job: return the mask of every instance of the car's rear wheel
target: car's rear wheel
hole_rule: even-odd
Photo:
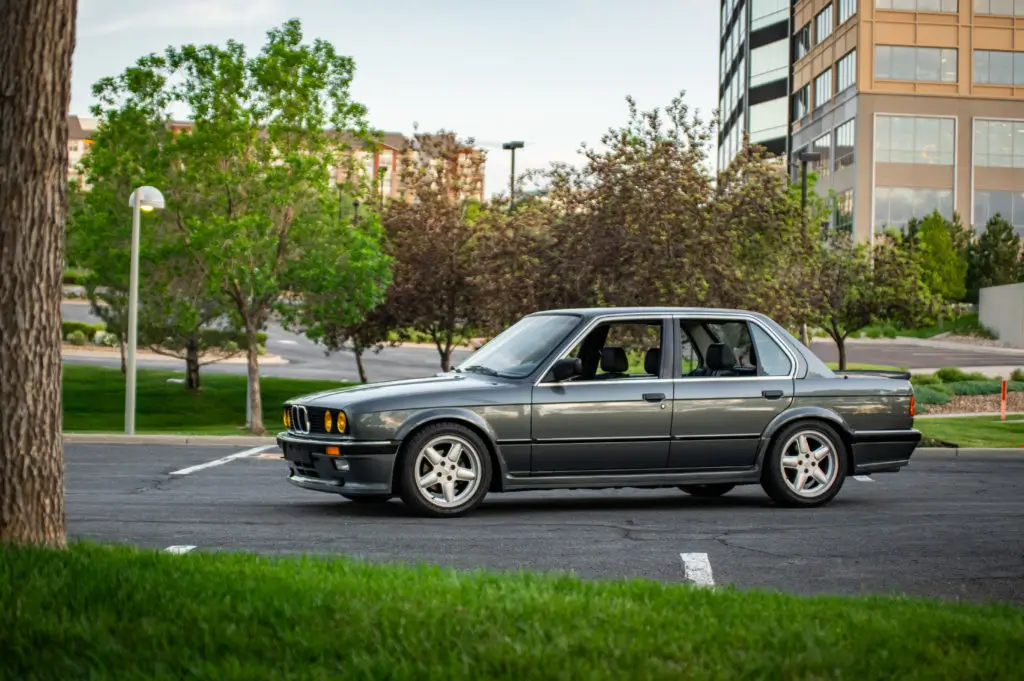
[[[796,507],[814,507],[826,504],[838,494],[846,477],[847,458],[844,443],[834,428],[822,423],[797,423],[785,428],[774,440],[764,462],[762,485],[767,494],[779,504]]]
[[[456,423],[441,423],[427,427],[414,435],[404,446],[401,459],[400,484],[402,501],[411,509],[421,514],[437,517],[453,517],[465,514],[480,504],[488,490],[492,474],[491,461],[485,444],[477,434],[469,428]]]
[[[391,497],[390,495],[350,495],[342,494],[341,496],[350,501],[367,504],[382,503],[389,501]]]
[[[733,489],[736,485],[729,483],[707,483],[709,484],[680,485],[679,489],[688,494],[693,496],[706,498],[717,497],[724,495]]]

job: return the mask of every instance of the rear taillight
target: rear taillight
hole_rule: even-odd
[[[911,417],[914,417],[916,414],[916,400],[914,395],[910,395],[910,407],[909,412]]]

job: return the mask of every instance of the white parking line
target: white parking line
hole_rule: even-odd
[[[684,579],[698,586],[713,587],[714,583],[710,562],[707,553],[680,553],[683,564]]]
[[[169,553],[176,554],[184,554],[189,552],[193,550],[198,547],[191,545],[175,545],[166,548],[165,551]]]
[[[875,482],[875,480],[868,475],[858,475],[853,477],[854,479],[861,482]]]
[[[236,459],[245,458],[253,456],[276,446],[277,445],[265,445],[240,452],[215,460],[171,472],[170,475],[185,475],[208,468],[225,464]]]

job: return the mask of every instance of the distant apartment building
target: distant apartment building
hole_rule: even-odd
[[[1024,236],[1024,0],[858,0],[798,0],[793,6],[793,69],[790,149],[795,161],[801,150],[821,152],[823,160],[815,165],[823,195],[831,188],[838,195],[833,225],[851,228],[858,240],[869,241],[886,225],[898,228],[937,209],[948,217],[956,211],[964,222],[980,229],[997,211]]]
[[[390,199],[412,200],[412,195],[401,186],[399,166],[407,144],[406,137],[400,133],[389,132],[383,134],[381,140],[375,144],[349,143],[348,153],[355,157],[357,163],[363,166],[365,178],[372,178],[375,183],[374,189]],[[87,186],[79,163],[90,145],[97,126],[97,120],[70,115],[68,119],[69,179],[77,179],[82,185]],[[466,146],[459,150],[459,164],[463,182],[468,189],[468,197],[484,201],[484,153],[481,149]],[[168,124],[175,131],[192,129],[191,121],[173,121]],[[344,176],[344,167],[340,165],[332,173],[333,181]]]
[[[948,216],[957,211],[963,221],[980,230],[992,214],[1001,213],[1024,238],[1024,0],[794,0],[786,2],[789,45],[787,50],[788,140],[783,144],[770,132],[778,115],[774,95],[765,88],[781,80],[777,49],[766,31],[780,25],[780,0],[722,0],[721,100],[723,126],[719,152],[720,168],[735,154],[745,129],[752,140],[786,156],[794,180],[799,179],[799,156],[804,151],[820,152],[822,160],[810,166],[818,175],[818,191],[823,195],[836,192],[832,226],[851,230],[858,240],[868,242],[887,225],[902,229],[912,217],[923,217],[936,209]],[[758,105],[771,116],[753,115]]]
[[[785,156],[788,150],[789,128],[788,105],[790,89],[790,0],[720,0],[719,111],[718,167],[723,170],[742,148],[744,133],[748,134],[750,142],[763,146],[774,155]]]

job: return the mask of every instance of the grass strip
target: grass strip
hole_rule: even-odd
[[[1014,677],[1024,665],[1024,610],[1006,605],[979,606],[897,598],[800,597],[766,592],[713,591],[647,581],[585,582],[569,576],[463,573],[435,567],[374,566],[340,558],[295,557],[273,558],[223,553],[172,555],[138,549],[75,543],[66,551],[0,546],[0,679],[327,679],[703,679],[985,679]]]
[[[1024,417],[1007,415],[1006,421],[1002,421],[997,413],[990,416],[942,418],[930,418],[924,417],[915,419],[915,427],[920,430],[925,438],[962,447],[975,448],[1019,448],[1024,446]]]
[[[182,383],[168,383],[171,378],[182,379],[182,372],[138,370],[136,393],[136,431],[141,434],[178,434],[233,435],[244,434],[246,407],[246,376],[208,373],[202,375],[200,391],[188,391]],[[81,365],[65,364],[63,368],[63,387],[64,431],[77,433],[120,432],[124,431],[125,380],[119,369]],[[262,377],[260,382],[264,422],[270,431],[281,425],[281,406],[286,399],[306,393],[348,386],[345,382]]]

